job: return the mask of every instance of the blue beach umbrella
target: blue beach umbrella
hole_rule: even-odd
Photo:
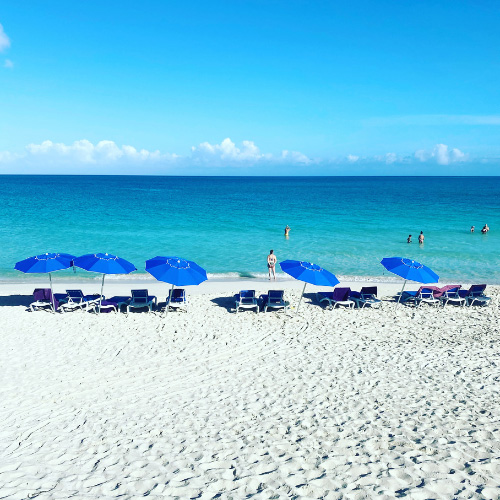
[[[284,272],[297,279],[305,282],[296,312],[298,312],[300,305],[307,283],[313,284],[319,286],[329,286],[333,287],[339,283],[339,280],[330,272],[322,268],[318,265],[309,262],[292,260],[286,260],[280,263],[280,267]]]
[[[428,267],[414,260],[401,257],[393,257],[389,258],[383,258],[381,264],[389,271],[403,278],[404,280],[403,286],[398,301],[398,305],[399,303],[407,281],[408,280],[415,281],[421,283],[436,283],[439,279],[438,275]]]
[[[168,257],[157,256],[146,261],[145,270],[159,281],[163,281],[172,285],[169,295],[170,300],[174,286],[182,286],[197,285],[208,279],[206,271],[194,262],[174,256]],[[167,305],[165,314],[169,313]]]
[[[105,275],[108,274],[128,274],[136,270],[136,267],[131,263],[124,259],[108,253],[96,253],[94,254],[87,254],[79,257],[74,260],[74,265],[88,271],[99,273],[102,273],[101,297],[99,303],[99,311],[102,298]]]
[[[17,270],[26,273],[48,273],[52,298],[52,304],[54,308],[53,288],[52,285],[51,273],[55,271],[66,269],[72,266],[75,258],[73,255],[64,253],[45,253],[25,259],[16,263],[14,267]]]

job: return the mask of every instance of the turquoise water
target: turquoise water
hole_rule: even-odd
[[[29,256],[49,251],[69,252],[77,255],[93,252],[114,253],[134,263],[140,272],[144,273],[144,260],[157,255],[176,255],[197,261],[211,276],[265,276],[267,254],[272,247],[279,260],[292,259],[308,260],[321,265],[342,278],[392,278],[379,263],[384,256],[405,256],[421,261],[439,274],[442,281],[455,280],[500,283],[500,177],[274,177],[28,176],[0,176],[0,280],[28,280],[34,277],[12,270],[15,262]],[[425,235],[425,243],[420,247],[416,241],[421,229]],[[479,230],[486,222],[492,230],[483,236]],[[289,240],[284,238],[284,227],[288,224],[291,228]],[[78,279],[89,277],[84,271],[77,271]],[[413,234],[413,244],[406,244],[408,234]],[[476,225],[476,233],[470,234],[470,225]]]

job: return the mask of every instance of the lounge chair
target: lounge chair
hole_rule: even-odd
[[[240,309],[251,309],[255,308],[256,313],[260,312],[259,311],[259,306],[257,298],[255,295],[255,290],[241,290],[240,293],[235,296],[235,303],[236,301],[235,310],[236,314]]]
[[[349,287],[340,287],[335,289],[331,292],[320,292],[316,294],[320,303],[327,302],[329,307],[333,308],[337,307],[341,305],[350,308],[354,308],[355,302],[349,298],[351,291]]]
[[[66,290],[67,294],[67,302],[60,305],[61,312],[65,312],[80,309],[87,309],[97,304],[101,298],[99,294],[85,295],[83,294],[82,290]],[[104,297],[101,299],[104,300]]]
[[[174,288],[171,293],[167,296],[166,301],[166,308],[179,308],[183,307],[187,310],[188,303],[186,294],[185,289],[179,288]]]
[[[49,308],[53,313],[58,309],[59,303],[56,297],[52,298],[52,293],[50,288],[42,289],[35,289],[33,294],[35,301],[30,304],[30,309],[33,313],[37,309],[44,309]]]
[[[460,296],[459,290],[460,292],[461,285],[449,285],[451,286],[442,287],[441,289],[442,293],[437,297],[441,302],[444,308],[447,303],[457,304],[463,307],[466,305],[466,298]],[[437,295],[435,292],[435,298]]]
[[[459,290],[460,297],[465,298],[468,306],[470,306],[476,303],[480,305],[485,306],[489,304],[491,297],[486,296],[484,292],[486,288],[486,284],[481,284],[479,285],[473,285],[467,290]]]
[[[264,312],[267,312],[267,309],[271,308],[278,309],[282,308],[286,312],[289,307],[289,302],[284,300],[284,290],[269,290],[267,295],[263,295],[261,298],[263,299],[263,308]]]
[[[132,297],[125,296],[114,296],[106,300],[102,300],[100,304],[98,303],[100,313],[121,312],[122,306],[127,306]]]
[[[131,308],[148,308],[148,312],[152,312],[153,305],[157,305],[157,297],[148,295],[148,289],[142,289],[140,290],[131,290],[131,298],[127,305],[127,313],[129,313]]]
[[[422,286],[416,291],[404,291],[400,298],[400,302],[405,304],[409,302],[413,303],[415,307],[420,307],[422,303],[426,303],[430,305],[439,305],[440,301],[433,295],[436,291],[439,293],[441,292],[439,288],[434,286]]]
[[[349,299],[354,301],[358,308],[363,308],[367,306],[373,307],[381,305],[381,300],[377,298],[377,286],[373,287],[362,287],[360,292],[355,291],[351,291],[349,295]]]

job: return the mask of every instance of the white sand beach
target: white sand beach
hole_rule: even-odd
[[[302,287],[301,282],[208,282],[189,290],[191,304],[188,312],[174,312],[165,319],[154,313],[113,314],[26,312],[33,284],[3,284],[0,288],[0,422],[0,499],[133,499],[137,498],[266,499],[290,498],[333,499],[393,498],[426,499],[500,499],[500,287],[486,288],[492,299],[490,307],[396,308],[394,302],[384,301],[380,309],[325,310],[313,299],[317,288],[309,285],[299,314],[230,312],[233,293],[251,287],[264,294],[269,288],[285,288],[288,299],[295,305]],[[129,294],[130,283],[106,283],[105,295]],[[146,286],[164,302],[167,285],[148,282]],[[379,296],[389,296],[399,290],[400,285],[379,283]],[[100,290],[97,282],[81,286],[86,294]],[[56,292],[70,287],[55,283]]]

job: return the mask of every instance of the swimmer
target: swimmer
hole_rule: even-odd
[[[407,239],[407,243],[411,243],[412,241],[412,235],[410,234]]]
[[[489,228],[487,224],[485,224],[481,231],[484,234],[489,231]]]
[[[425,237],[424,236],[423,232],[422,230],[418,237],[418,240],[419,244],[423,244],[424,242]]]
[[[270,250],[270,253],[267,258],[267,262],[269,275],[269,280],[271,280],[271,272],[272,272],[274,279],[275,280],[276,280],[275,267],[277,260],[276,256],[274,254],[273,250]]]
[[[285,237],[288,237],[289,235],[290,230],[291,228],[287,225],[285,228],[284,233]]]
[[[470,232],[473,233],[474,233],[475,229],[475,226],[471,226]]]

